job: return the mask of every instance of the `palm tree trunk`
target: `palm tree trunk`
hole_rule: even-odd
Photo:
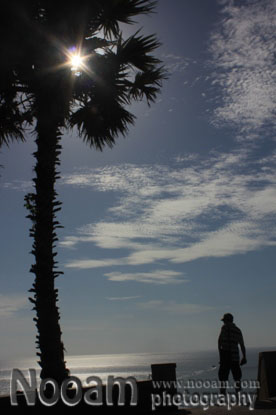
[[[64,348],[61,336],[59,308],[57,307],[58,293],[55,287],[55,279],[61,272],[56,271],[56,263],[54,259],[56,252],[54,251],[57,238],[55,231],[59,224],[55,219],[55,214],[60,208],[61,203],[56,200],[55,182],[58,177],[57,167],[61,148],[60,141],[61,136],[60,129],[62,122],[60,102],[58,98],[56,99],[57,90],[50,89],[44,86],[36,93],[37,122],[36,129],[37,137],[36,141],[37,150],[34,154],[36,160],[34,184],[36,192],[32,195],[31,216],[33,226],[31,230],[31,235],[34,239],[32,252],[35,257],[35,263],[30,270],[36,275],[33,287],[30,291],[34,293],[34,299],[29,299],[34,305],[37,316],[35,320],[38,333],[37,338],[37,348],[41,350],[36,354],[40,357],[41,379],[51,378],[56,380],[59,385],[68,375],[64,359]]]

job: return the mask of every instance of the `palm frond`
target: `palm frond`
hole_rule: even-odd
[[[136,74],[134,82],[128,82],[129,88],[129,97],[135,100],[141,100],[145,97],[147,101],[148,105],[156,100],[158,94],[162,85],[162,81],[167,78],[167,74],[164,68],[160,66],[160,68],[149,70],[146,72],[139,72]]]
[[[116,42],[94,36],[84,40],[84,55],[86,48],[91,54],[91,52],[96,50],[97,49],[103,49],[112,46]]]
[[[128,131],[128,126],[134,123],[135,116],[126,110],[124,108],[121,104],[115,101],[98,103],[94,101],[73,113],[70,119],[70,124],[72,128],[76,126],[83,140],[92,147],[102,151],[106,145],[112,147],[115,143],[115,139],[119,134],[126,135]]]
[[[4,144],[8,146],[14,140],[21,141],[25,141],[24,136],[24,131],[23,124],[24,120],[21,113],[15,105],[14,107],[3,104],[0,107],[0,148]]]
[[[119,22],[130,24],[134,23],[132,17],[141,14],[147,14],[153,12],[157,2],[150,0],[99,0],[102,8],[101,14],[99,19],[100,27],[103,31],[105,36],[110,38],[113,36],[117,37],[119,34]]]
[[[157,65],[162,61],[149,54],[161,45],[160,44],[155,35],[143,36],[137,36],[139,31],[134,34],[134,35],[123,41],[121,37],[118,41],[117,48],[117,57],[119,61],[122,65],[130,65],[142,71],[146,71]]]
[[[73,97],[84,104],[90,99],[102,100],[101,101],[113,99],[122,104],[125,103],[129,103],[129,95],[128,93],[129,87],[125,81],[126,75],[122,66],[119,62],[116,54],[112,51],[108,51],[103,55],[95,53],[86,63],[88,70],[83,72],[80,76],[75,79],[73,86]]]

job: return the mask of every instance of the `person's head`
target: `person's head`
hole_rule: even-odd
[[[230,313],[226,313],[221,320],[222,321],[226,324],[228,323],[232,323],[234,319],[233,315]]]

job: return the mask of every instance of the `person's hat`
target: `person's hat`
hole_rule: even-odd
[[[221,320],[221,321],[228,322],[233,322],[234,318],[232,314],[230,313],[226,313]]]

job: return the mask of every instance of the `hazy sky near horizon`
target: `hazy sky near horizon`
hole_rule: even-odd
[[[225,312],[232,312],[248,346],[276,346],[275,320],[276,183],[275,106],[276,97],[275,36],[276,1],[159,0],[156,14],[139,19],[145,33],[156,33],[163,44],[158,52],[170,74],[156,103],[149,108],[144,103],[133,105],[131,110],[137,117],[135,126],[130,128],[127,139],[119,138],[115,147],[101,153],[89,148],[72,132],[64,132],[61,175],[57,188],[63,207],[58,217],[64,228],[59,233],[58,259],[64,275],[57,279],[63,338],[68,354],[171,352],[190,350],[215,349],[221,324],[220,319]],[[28,292],[34,276],[28,272],[34,258],[29,254],[32,242],[28,235],[30,226],[24,206],[24,195],[31,190],[34,143],[34,135],[28,134],[26,143],[14,143],[8,148],[1,148],[0,207],[1,251],[0,326],[1,330],[0,358],[34,356],[35,329]],[[128,28],[130,34],[135,28]]]

